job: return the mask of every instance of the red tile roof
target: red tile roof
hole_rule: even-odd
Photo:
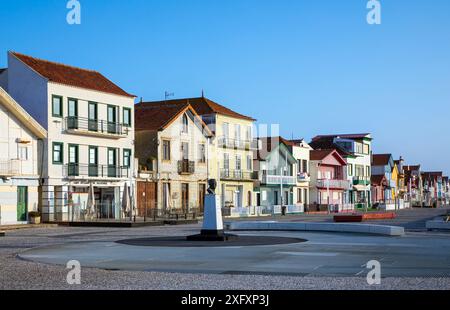
[[[165,128],[170,124],[181,114],[189,109],[198,119],[198,120],[205,130],[207,134],[211,135],[211,133],[204,122],[200,118],[191,105],[187,102],[162,102],[158,103],[140,103],[135,106],[135,131],[150,130],[161,130]]]
[[[334,149],[324,149],[322,150],[311,150],[310,153],[310,160],[322,160],[326,158],[326,157],[330,155],[334,155],[342,164],[342,165],[346,165],[347,164],[345,159]]]
[[[393,156],[390,154],[373,154],[372,159],[372,166],[384,166],[389,164],[390,158]]]
[[[334,143],[334,140],[336,136],[316,136],[309,144],[313,149],[317,150],[321,150],[336,149],[341,156],[350,156],[353,155],[349,152],[345,150],[338,145]]]
[[[250,117],[240,114],[213,101],[204,97],[198,97],[196,98],[189,98],[170,100],[165,101],[149,102],[144,104],[154,104],[169,103],[180,104],[184,103],[189,102],[191,105],[199,115],[220,114],[232,117],[252,121],[256,120]]]
[[[93,90],[128,97],[135,97],[125,91],[105,77],[100,73],[96,71],[88,70],[40,59],[14,52],[11,52],[11,54],[42,76],[52,82],[61,84]]]

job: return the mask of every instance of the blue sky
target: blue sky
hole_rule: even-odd
[[[450,0],[380,0],[382,7],[382,25],[368,25],[366,21],[366,0],[130,0],[80,0],[82,7],[82,25],[71,26],[66,23],[66,0],[0,0],[0,27],[2,34],[0,45],[0,67],[6,67],[6,50],[13,50],[42,58],[100,71],[126,90],[146,100],[162,100],[166,90],[175,93],[175,97],[199,96],[204,88],[206,96],[239,112],[253,116],[261,123],[279,123],[282,135],[310,138],[317,134],[371,132],[374,137],[374,151],[378,153],[392,152],[396,158],[401,155],[411,164],[421,163],[425,169],[450,171],[450,143],[448,127],[450,115]]]

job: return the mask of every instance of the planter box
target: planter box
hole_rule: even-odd
[[[369,220],[377,220],[390,219],[394,219],[397,215],[393,212],[387,212],[385,213],[370,213],[362,214],[342,215],[338,215],[334,216],[334,221],[337,222],[361,222]]]
[[[41,217],[30,217],[30,224],[40,224],[41,222]]]

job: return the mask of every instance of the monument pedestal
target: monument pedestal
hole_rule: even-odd
[[[223,226],[222,214],[220,204],[220,197],[214,194],[209,194],[205,196],[205,200],[204,217],[203,226],[200,234],[196,235],[188,236],[187,239],[189,241],[226,241],[230,240],[237,239],[237,236],[224,233]]]

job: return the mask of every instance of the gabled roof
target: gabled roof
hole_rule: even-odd
[[[29,67],[43,77],[52,82],[70,86],[88,89],[111,94],[134,98],[134,96],[126,92],[118,86],[105,77],[100,72],[70,66],[58,63],[40,59],[14,52],[9,53]]]
[[[212,136],[211,132],[205,123],[201,119],[191,105],[187,102],[162,102],[158,103],[142,103],[135,105],[135,131],[150,130],[162,130],[166,128],[181,115],[189,110],[193,115],[196,120],[202,127],[204,129],[207,136]]]
[[[315,161],[320,161],[331,155],[332,156],[334,156],[342,165],[346,165],[347,163],[343,157],[334,149],[326,149],[322,150],[311,150],[310,153],[310,160]]]
[[[163,103],[182,104],[189,102],[199,115],[219,114],[231,117],[252,121],[256,121],[256,120],[248,116],[243,115],[236,112],[211,100],[204,97],[198,97],[196,98],[189,98],[170,100],[164,101],[148,102],[143,104],[159,104]]]
[[[44,139],[47,135],[47,131],[30,115],[2,88],[0,86],[0,104],[4,106],[13,115],[21,122],[24,127],[29,129],[36,137],[40,139]]]
[[[384,181],[385,183],[386,181],[386,176],[384,175],[372,175],[371,178],[371,184],[374,185],[382,185]]]
[[[284,144],[287,148],[288,147],[292,144],[290,142],[282,137],[278,136],[273,136],[275,137],[264,137],[258,138],[258,148],[254,153],[255,155],[254,157],[259,160],[264,160],[269,156],[272,151],[273,150],[277,148],[280,144]],[[293,154],[290,154],[292,158],[293,158]],[[260,145],[261,148],[259,148]]]
[[[373,154],[372,159],[372,166],[382,166],[389,165],[392,155],[390,154]]]

